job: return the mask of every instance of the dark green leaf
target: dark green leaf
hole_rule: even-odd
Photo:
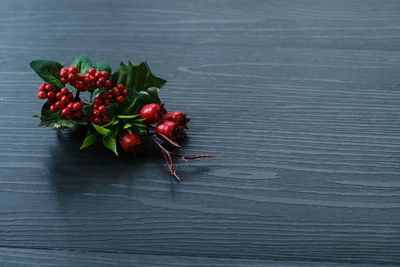
[[[105,146],[112,151],[117,155],[118,155],[117,151],[116,142],[116,138],[113,136],[104,136],[102,140],[104,145]]]
[[[92,133],[88,132],[88,134],[84,140],[80,148],[81,149],[83,149],[94,144],[97,141],[98,135],[96,132]]]
[[[61,126],[63,128],[73,128],[77,126],[78,125],[76,121],[68,120],[60,120],[55,123],[56,124],[57,124]]]
[[[160,101],[159,96],[159,88],[153,87],[151,87],[147,89],[147,92],[155,99],[157,99],[157,103],[161,102]]]
[[[111,134],[111,130],[105,128],[101,126],[97,125],[93,123],[92,124],[95,130],[99,133],[104,136],[106,136],[110,134]]]
[[[112,72],[111,67],[108,62],[102,61],[98,61],[95,66],[96,70],[101,71],[106,71],[110,73],[111,74]]]
[[[114,85],[120,84],[120,83],[125,85],[126,84],[127,72],[127,66],[123,63],[121,61],[120,66],[117,71],[113,74],[112,80]]]
[[[125,86],[128,88],[134,88],[135,80],[134,72],[135,68],[129,60],[127,67],[127,75],[126,82]]]
[[[54,61],[44,60],[37,60],[30,62],[30,65],[33,70],[46,82],[58,88],[63,88],[64,86],[65,85],[61,82],[60,71],[60,70],[63,66],[59,63]]]
[[[86,74],[87,73],[89,69],[93,67],[93,64],[89,57],[85,54],[81,54],[75,58],[71,64],[71,66],[75,66],[78,68],[78,72]]]

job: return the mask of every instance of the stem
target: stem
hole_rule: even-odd
[[[150,133],[149,129],[151,128],[147,126],[147,134],[150,139],[159,147],[168,165],[171,175],[175,177],[175,179],[179,182],[182,180],[177,174],[174,162],[172,156],[178,157],[186,161],[190,159],[205,158],[210,158],[213,156],[207,155],[203,155],[187,156],[177,153],[170,151],[169,151],[162,146],[154,137],[154,133]],[[176,144],[179,148],[180,146],[173,141],[166,137],[162,135],[162,137],[172,144]]]
[[[75,101],[79,101],[79,98],[80,92],[78,89],[75,96]]]

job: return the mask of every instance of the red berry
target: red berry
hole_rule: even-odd
[[[76,81],[75,87],[76,89],[81,90],[84,88],[84,84],[82,82],[78,81],[77,83]]]
[[[96,71],[96,69],[95,68],[91,68],[88,70],[88,74],[92,75],[91,76],[95,75]]]
[[[78,68],[76,66],[72,66],[68,68],[69,72],[73,74],[76,74],[78,72]]]
[[[69,72],[69,68],[66,67],[62,67],[64,68],[61,68],[60,72]]]
[[[140,151],[143,144],[141,137],[138,134],[134,133],[129,133],[128,131],[124,131],[120,136],[119,139],[119,143],[121,147],[125,152],[129,153],[133,153],[135,152]]]
[[[67,106],[68,109],[73,109],[73,104],[71,101]]]
[[[187,128],[187,124],[190,120],[190,118],[187,118],[185,113],[184,113],[180,111],[169,111],[171,112],[167,112],[163,117],[163,120],[173,121],[174,122],[179,126],[185,128]]]
[[[165,112],[165,110],[161,105],[154,103],[150,104],[148,104],[142,107],[140,113],[140,117],[145,120],[144,121],[147,125],[160,122],[162,116]]]
[[[105,84],[104,82],[104,87],[108,89],[111,88],[112,84],[113,83],[109,80],[106,80]]]
[[[50,84],[46,84],[45,86],[45,90],[48,91],[52,91],[53,89],[53,88]]]
[[[86,78],[86,75],[82,73],[78,73],[76,76],[77,80],[82,81]]]
[[[46,92],[42,91],[39,91],[37,95],[37,96],[39,99],[43,99],[47,97],[47,96]]]
[[[61,71],[60,74],[61,77],[64,78],[68,78],[69,72],[67,71]]]
[[[104,78],[108,78],[109,76],[109,72],[105,71],[102,71],[101,73]]]
[[[65,78],[61,78],[61,82],[64,84],[68,83],[68,80]]]
[[[46,85],[46,83],[41,83],[38,88],[40,91],[45,91]]]
[[[97,105],[102,105],[103,104],[103,100],[99,97],[98,97],[94,99],[94,103]]]
[[[62,115],[65,116],[66,116],[70,113],[70,109],[68,108],[64,108],[62,111]]]
[[[57,101],[54,105],[57,110],[60,110],[58,109],[62,108],[63,104],[59,101]]]
[[[83,116],[83,112],[79,110],[80,111],[75,112],[75,117],[78,118],[82,117]]]
[[[67,105],[70,101],[69,97],[67,96],[62,96],[61,100],[60,100],[62,104],[63,102],[63,105]]]
[[[95,110],[94,109],[93,114],[95,117],[99,117],[101,114],[102,113],[98,111],[100,110]]]
[[[107,116],[104,116],[102,119],[102,123],[105,124],[109,122],[110,120],[111,119]]]
[[[83,105],[82,104],[81,102],[75,102],[73,105],[73,109],[76,110],[81,110]]]
[[[55,112],[59,111],[58,110],[58,109],[55,105],[51,105],[50,107],[50,111]]]
[[[98,125],[102,124],[102,119],[98,117],[95,117],[93,122]]]
[[[105,106],[107,106],[111,103],[110,102],[109,100],[105,100],[104,103]]]
[[[177,139],[175,130],[177,125],[175,122],[169,121],[164,121],[157,125],[156,129],[155,129],[157,134],[163,135],[167,137],[172,140],[173,140]]]
[[[89,77],[85,77],[84,82],[87,86],[89,84],[91,83],[91,79]]]
[[[112,94],[112,95],[116,97],[120,95],[120,91],[115,87],[114,88],[110,90]]]
[[[123,90],[126,89],[124,85],[122,84],[118,84],[117,87],[119,90]]]
[[[98,79],[102,76],[100,71],[96,71],[96,73],[94,75],[96,79]]]
[[[47,96],[49,99],[53,99],[57,97],[56,96],[55,92],[51,91],[50,90],[47,94]]]
[[[97,110],[102,114],[106,112],[106,107],[104,106],[99,106]]]
[[[123,103],[125,100],[126,99],[122,96],[118,96],[116,99],[117,102],[119,103]]]
[[[61,94],[65,95],[69,93],[69,90],[67,88],[63,88],[60,90]]]
[[[126,89],[122,91],[122,95],[126,96],[127,94],[128,96],[129,91],[128,93],[128,89],[127,91]]]
[[[70,73],[68,76],[68,80],[71,82],[74,82],[76,80],[76,76],[74,74]]]

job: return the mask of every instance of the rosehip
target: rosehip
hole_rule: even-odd
[[[38,92],[37,96],[39,99],[43,99],[47,97],[47,96],[46,92],[42,91],[41,91],[39,92]]]
[[[167,112],[163,117],[163,120],[171,121],[175,122],[178,126],[185,128],[187,128],[187,124],[190,120],[190,118],[187,118],[185,113],[184,113],[180,111],[169,111],[171,112]]]
[[[121,147],[125,152],[130,153],[134,153],[140,151],[143,145],[142,139],[141,138],[138,134],[134,133],[129,133],[128,131],[124,131],[120,136],[119,139],[119,143]]]
[[[157,125],[157,126],[155,130],[157,134],[165,136],[170,139],[173,140],[174,140],[178,139],[178,135],[177,130],[178,128],[176,123],[171,121],[164,121]]]
[[[151,124],[160,122],[161,118],[166,111],[165,110],[162,104],[161,105],[154,103],[150,104],[148,104],[142,107],[140,111],[140,117],[145,120],[143,122],[149,125]]]

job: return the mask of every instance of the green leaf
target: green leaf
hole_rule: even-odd
[[[55,123],[55,124],[59,124],[62,128],[73,128],[77,126],[78,125],[75,121],[69,120],[60,120]]]
[[[115,85],[120,84],[120,83],[125,85],[126,84],[127,72],[127,66],[122,62],[121,61],[120,66],[117,71],[113,74],[112,79],[113,84]]]
[[[116,138],[113,136],[104,136],[102,140],[105,147],[106,147],[112,151],[117,155],[118,155],[117,151],[116,142]]]
[[[156,98],[150,95],[148,92],[144,91],[139,91],[139,95],[140,95],[142,100],[145,104],[154,103],[159,103],[159,99]]]
[[[108,62],[102,61],[98,61],[95,66],[96,70],[101,71],[106,71],[110,73],[111,74],[112,72],[111,67]]]
[[[94,90],[92,94],[93,94],[93,97],[95,97],[99,94],[103,92],[110,90],[106,88],[96,88],[98,89]]]
[[[151,87],[147,89],[147,91],[151,97],[152,96],[155,99],[157,99],[157,103],[160,103],[161,102],[159,96],[159,88],[153,87]]]
[[[39,126],[48,126],[53,124],[60,120],[64,119],[63,118],[59,112],[55,113],[52,112],[51,113],[49,104],[46,101],[42,107],[40,117],[41,122],[40,122]]]
[[[87,73],[89,69],[93,67],[93,64],[89,57],[85,54],[81,54],[75,58],[71,64],[71,66],[75,66],[78,68],[78,72],[86,74]]]
[[[123,108],[122,113],[124,114],[129,113],[129,111],[133,110],[133,109],[137,102],[138,98],[139,97],[134,97],[136,98],[128,98],[128,101],[131,100],[130,103],[131,103],[130,105]]]
[[[80,149],[83,149],[94,144],[97,141],[98,135],[96,132],[92,133],[91,134],[89,130],[88,132],[88,135],[86,137],[83,141],[81,146]]]
[[[134,88],[135,81],[134,72],[135,68],[129,60],[127,67],[127,75],[126,82],[125,86],[128,88]]]
[[[138,114],[134,115],[119,115],[116,117],[123,119],[130,119],[135,118],[139,116]]]
[[[111,134],[111,130],[105,128],[101,126],[97,125],[93,123],[92,124],[95,130],[99,133],[104,136],[110,135]]]
[[[36,60],[31,62],[30,63],[30,67],[46,82],[58,88],[63,88],[65,84],[61,82],[60,71],[60,70],[63,66],[59,63],[54,61],[44,60]]]
[[[123,128],[126,129],[131,127],[133,126],[129,123],[126,123]]]

